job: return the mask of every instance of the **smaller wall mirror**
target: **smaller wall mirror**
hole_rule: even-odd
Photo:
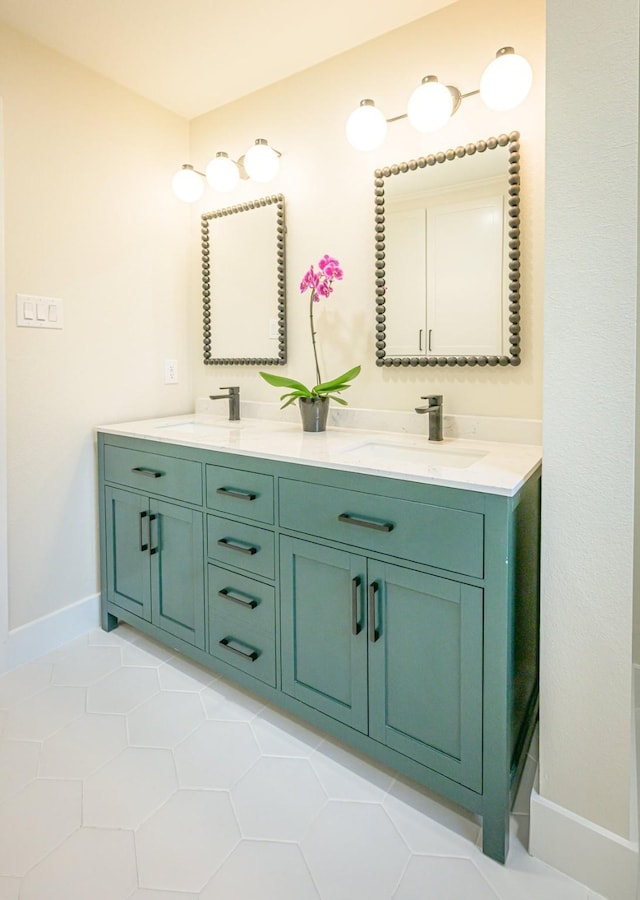
[[[378,366],[424,365],[518,365],[520,361],[520,163],[518,132],[510,133],[375,171],[376,271],[376,361]]]
[[[202,250],[204,364],[215,365],[283,365],[286,361],[285,215],[283,195],[279,194],[204,214],[201,218]]]

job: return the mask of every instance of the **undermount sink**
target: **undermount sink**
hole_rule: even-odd
[[[384,441],[371,441],[352,446],[341,452],[343,456],[358,462],[381,466],[408,463],[413,465],[440,466],[454,468],[466,468],[485,457],[486,452],[454,447],[448,444],[438,445],[409,445]]]
[[[193,420],[189,421],[174,422],[156,425],[156,429],[165,431],[169,433],[194,434],[204,435],[225,432],[229,430],[236,430],[241,426],[241,422],[227,422],[223,424],[217,424]]]

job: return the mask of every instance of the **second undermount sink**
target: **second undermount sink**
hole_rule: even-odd
[[[345,449],[342,454],[346,459],[367,464],[380,466],[405,464],[431,466],[440,466],[452,468],[466,468],[486,457],[487,452],[452,446],[450,443],[417,445],[386,441],[368,441]]]

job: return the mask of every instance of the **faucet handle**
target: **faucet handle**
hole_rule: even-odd
[[[441,405],[443,400],[443,395],[438,395],[434,394],[432,395],[421,396],[420,400],[421,399],[429,401],[429,405],[432,406],[436,404]]]
[[[238,394],[240,389],[239,386],[220,386],[219,389],[222,390],[226,390],[230,391],[231,394]]]

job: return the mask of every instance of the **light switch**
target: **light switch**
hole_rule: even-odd
[[[63,301],[58,298],[43,297],[31,295],[16,294],[16,321],[18,326],[23,326],[35,328],[63,329]]]

